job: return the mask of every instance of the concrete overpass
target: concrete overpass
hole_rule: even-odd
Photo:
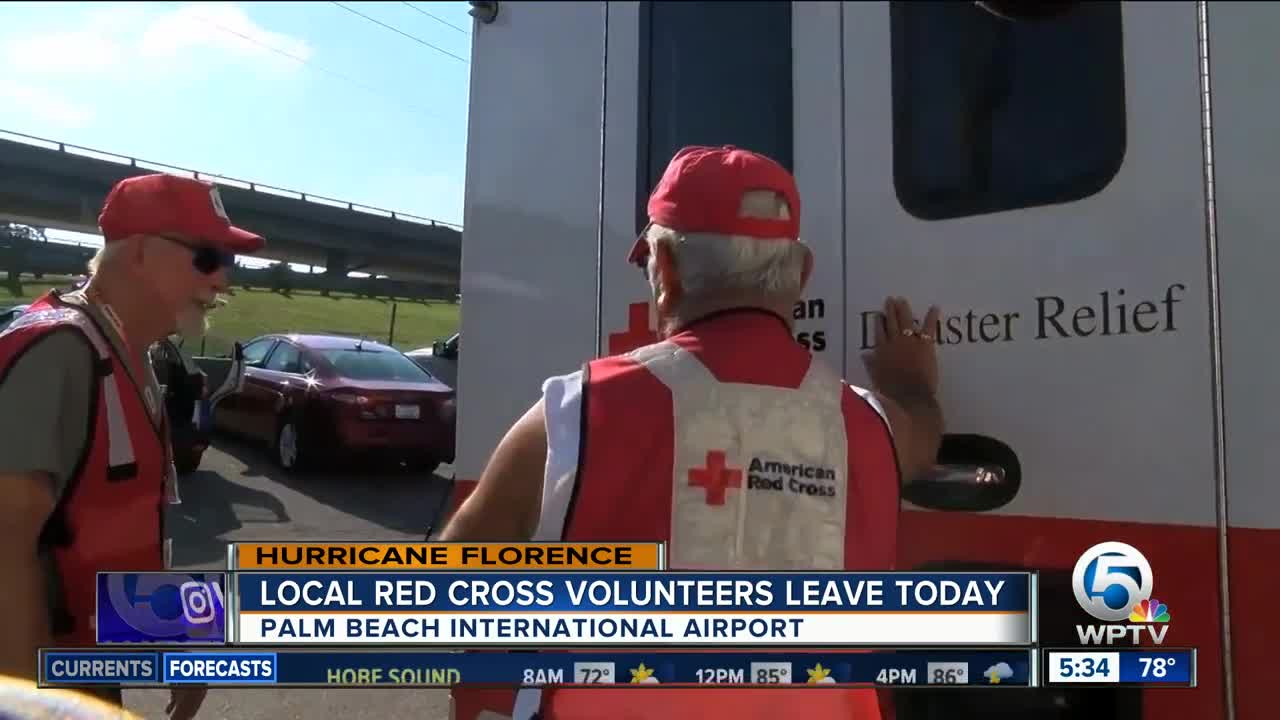
[[[96,217],[110,188],[122,178],[160,171],[215,181],[232,222],[268,238],[263,257],[316,266],[342,276],[352,270],[455,288],[459,285],[462,227],[404,214],[132,158],[0,130],[0,220],[77,232],[98,233]]]

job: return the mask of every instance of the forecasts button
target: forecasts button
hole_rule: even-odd
[[[163,681],[168,684],[232,684],[255,683],[270,684],[276,682],[277,668],[277,657],[275,653],[204,653],[182,652],[178,653],[165,653],[163,659]]]

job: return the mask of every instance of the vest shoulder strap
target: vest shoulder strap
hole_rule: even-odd
[[[629,357],[659,379],[665,385],[675,391],[690,385],[711,384],[719,382],[709,368],[695,355],[676,344],[669,341],[663,341],[633,351]]]
[[[5,334],[22,331],[35,332],[45,328],[49,330],[59,327],[73,326],[85,335],[92,345],[99,360],[110,362],[112,353],[109,343],[92,319],[88,317],[86,311],[69,305],[58,305],[44,304],[19,315],[5,330]]]
[[[115,354],[109,341],[86,310],[69,304],[43,301],[34,309],[19,316],[5,332],[31,330],[40,325],[52,329],[60,327],[74,327],[86,337],[94,349],[96,357],[96,372],[101,380],[100,390],[104,404],[98,411],[106,413],[108,430],[108,459],[107,480],[114,482],[130,479],[137,475],[137,463],[122,401],[116,367]]]

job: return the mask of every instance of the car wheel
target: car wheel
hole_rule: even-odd
[[[297,424],[291,419],[284,419],[279,425],[274,446],[276,461],[281,468],[289,472],[297,471],[302,465],[302,458],[300,437]]]

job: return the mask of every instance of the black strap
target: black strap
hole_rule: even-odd
[[[106,477],[108,482],[123,482],[135,478],[138,474],[138,464],[135,462],[120,465],[108,466]]]
[[[40,533],[38,544],[41,548],[66,547],[70,545],[72,540],[72,535],[65,518],[66,513],[55,511],[46,522]]]
[[[75,631],[77,624],[73,615],[64,607],[58,605],[51,608],[50,613],[51,634],[55,636],[64,635],[69,635]]]

